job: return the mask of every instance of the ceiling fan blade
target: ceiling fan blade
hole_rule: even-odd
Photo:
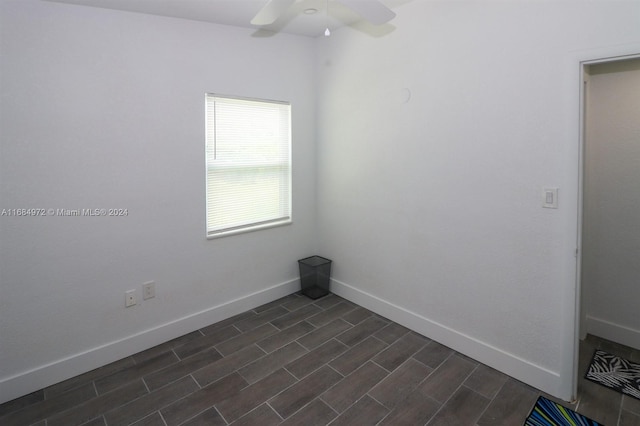
[[[376,0],[341,0],[339,1],[357,13],[365,19],[373,24],[378,25],[384,24],[394,18],[396,14],[382,3]]]
[[[251,21],[251,24],[259,26],[269,25],[275,22],[283,13],[287,11],[290,6],[296,1],[294,0],[269,0],[265,6],[257,13]]]

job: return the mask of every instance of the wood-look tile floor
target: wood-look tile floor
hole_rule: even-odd
[[[333,294],[315,301],[298,294],[293,294],[93,371],[0,405],[0,425],[68,426],[73,425],[304,425],[338,425],[521,426],[541,392]],[[579,402],[570,407],[608,425],[640,426],[640,402],[583,380]],[[594,348],[609,343],[590,338],[585,340],[582,361],[587,363]],[[636,358],[638,353],[616,345],[608,346]]]

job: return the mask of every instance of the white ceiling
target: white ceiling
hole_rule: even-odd
[[[329,0],[329,16],[327,16],[327,0],[297,0],[287,13],[272,25],[262,28],[251,25],[250,21],[268,0],[47,0],[57,2],[150,14],[209,22],[218,24],[236,26],[256,29],[256,36],[268,36],[276,32],[282,32],[299,35],[314,37],[324,34],[327,23],[331,30],[346,25],[355,27],[362,31],[374,34],[384,33],[393,30],[393,21],[377,27],[364,21],[356,14],[336,0]],[[380,0],[384,4],[391,9],[413,0]],[[317,13],[310,15],[303,12],[308,9],[316,9]]]

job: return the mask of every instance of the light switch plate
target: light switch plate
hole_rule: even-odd
[[[558,207],[558,188],[543,188],[542,195],[542,207],[546,208],[550,208],[557,209]]]

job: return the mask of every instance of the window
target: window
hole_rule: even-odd
[[[206,207],[207,237],[211,238],[291,223],[291,156],[290,103],[206,94]]]

